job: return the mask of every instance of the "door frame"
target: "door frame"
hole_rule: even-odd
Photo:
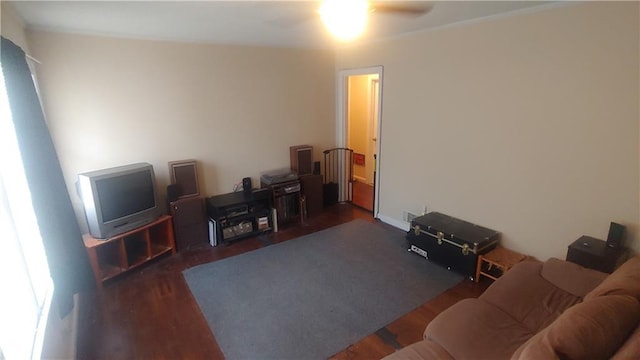
[[[348,98],[348,77],[358,75],[377,74],[379,90],[378,93],[378,105],[377,134],[374,135],[378,140],[376,145],[375,176],[373,217],[377,219],[379,211],[379,201],[381,169],[380,165],[382,156],[381,155],[382,98],[383,94],[383,66],[374,66],[370,67],[338,70],[336,83],[337,87],[336,96],[336,143],[338,147],[346,147],[347,143],[348,131],[347,115],[348,108],[347,104]]]
[[[379,101],[380,97],[379,77],[375,78],[369,78],[369,88],[370,90],[368,114],[367,121],[367,133],[368,137],[367,142],[367,157],[370,159],[375,159],[374,155],[377,155],[377,150],[378,138],[377,140],[379,120],[380,115],[378,111],[380,107]],[[369,167],[365,167],[367,181],[371,181],[375,183],[376,163],[368,163]]]

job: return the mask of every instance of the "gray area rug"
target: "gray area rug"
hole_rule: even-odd
[[[410,311],[461,281],[462,277],[407,251],[403,232],[361,220],[356,220],[318,232],[236,256],[190,268],[182,272],[226,359],[324,359],[340,351]]]

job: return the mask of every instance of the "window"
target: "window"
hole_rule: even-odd
[[[0,237],[2,245],[0,252],[0,287],[2,294],[0,298],[0,358],[17,359],[39,358],[53,287],[40,233],[34,212],[14,128],[3,75],[0,71]]]

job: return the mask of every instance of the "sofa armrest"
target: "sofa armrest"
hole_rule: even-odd
[[[506,359],[534,334],[526,327],[501,309],[484,300],[473,298],[468,298],[460,301],[437,315],[427,326],[424,333],[425,338],[437,343],[455,359]]]
[[[602,282],[609,274],[586,268],[571,262],[561,260],[554,258],[550,258],[543,264],[541,276],[555,286],[575,296],[582,298]]]
[[[541,276],[544,263],[537,261],[524,261],[517,264],[492,284],[479,298],[496,306],[514,318],[532,332],[535,333],[547,326],[568,308],[582,301],[581,297],[566,291]]]

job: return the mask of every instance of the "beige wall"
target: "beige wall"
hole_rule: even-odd
[[[252,177],[255,186],[259,186],[259,175],[263,171],[289,167],[289,146],[303,144],[314,146],[316,160],[321,158],[321,151],[335,145],[334,99],[335,87],[334,52],[162,42],[75,35],[37,31],[29,34],[30,45],[35,56],[42,61],[39,72],[45,110],[71,196],[82,224],[82,207],[74,189],[75,176],[80,172],[137,162],[150,162],[154,167],[162,196],[169,179],[167,161],[197,159],[202,194],[209,195],[231,192],[243,177]]]
[[[503,231],[505,245],[541,258],[564,256],[567,245],[582,234],[605,238],[610,220],[628,225],[631,245],[639,250],[640,186],[639,70],[638,3],[587,3],[427,32],[338,51],[336,69],[384,65],[384,78],[381,148],[380,217],[401,226],[402,210],[421,212],[425,206]],[[48,120],[70,190],[78,172],[145,160],[155,166],[161,190],[168,181],[167,161],[191,158],[199,159],[201,185],[206,195],[227,192],[245,175],[257,182],[260,171],[288,166],[288,145],[308,143],[315,146],[317,159],[323,149],[334,144],[334,58],[331,52],[157,42],[35,32],[28,39],[34,55],[44,62],[38,69]],[[81,205],[71,191],[77,210]],[[6,26],[3,3],[3,35]]]
[[[28,47],[24,21],[16,13],[11,4],[5,1],[0,1],[0,31],[2,36],[9,40],[10,40],[27,52],[29,51],[29,47]]]
[[[588,3],[559,7],[544,11],[415,34],[377,43],[341,49],[337,56],[337,69],[345,69],[378,65],[384,66],[381,142],[380,217],[401,226],[403,209],[420,213],[424,206],[502,231],[505,246],[545,259],[552,256],[564,258],[567,245],[583,234],[605,239],[610,221],[624,223],[630,231],[629,241],[636,250],[640,249],[638,235],[639,215],[639,87],[638,2],[623,3]]]
[[[367,155],[367,131],[369,111],[369,75],[357,75],[348,77],[348,120],[349,142],[348,147],[356,153]],[[366,176],[365,166],[359,165],[354,165],[354,176],[361,179],[366,180]]]

